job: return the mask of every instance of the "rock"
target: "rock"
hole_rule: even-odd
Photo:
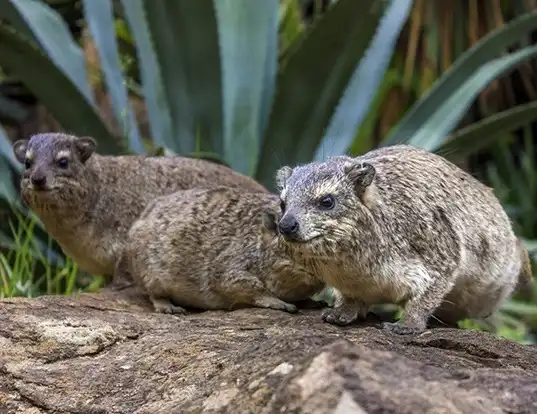
[[[148,302],[135,291],[113,292],[104,289],[100,294],[82,294],[75,296],[48,296],[32,299],[14,298],[0,301],[0,413],[222,413],[465,413],[537,413],[537,347],[518,344],[487,333],[444,328],[432,329],[415,338],[394,336],[379,329],[376,321],[350,327],[337,327],[321,322],[320,310],[304,310],[294,315],[272,310],[244,309],[228,312],[199,312],[177,317],[153,313]]]

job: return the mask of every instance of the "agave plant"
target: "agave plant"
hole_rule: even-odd
[[[327,11],[302,31],[285,30],[285,38],[278,35],[291,16],[288,12],[296,9],[296,0],[120,0],[118,11],[111,0],[82,0],[84,17],[100,58],[101,66],[116,121],[121,125],[119,133],[113,133],[99,115],[88,79],[82,51],[59,14],[41,0],[5,0],[0,6],[0,67],[20,79],[49,110],[66,130],[79,135],[91,135],[98,140],[100,153],[111,154],[145,152],[144,138],[170,152],[189,155],[201,152],[216,154],[234,169],[254,177],[273,189],[273,174],[280,165],[300,163],[348,152],[366,116],[376,108],[373,104],[386,77],[397,39],[414,1],[334,0]],[[527,46],[506,54],[508,47],[527,40],[529,33],[537,28],[537,14],[530,12],[490,33],[459,57],[420,100],[407,113],[382,144],[409,143],[459,159],[500,137],[502,131],[511,130],[537,118],[535,104],[525,105],[491,116],[450,136],[469,106],[488,84],[537,53],[537,46]],[[140,76],[140,89],[148,113],[150,137],[143,137],[133,114],[119,54],[114,21],[119,12],[124,17],[135,47]],[[18,199],[12,180],[21,168],[14,159],[5,133],[0,128],[0,148],[1,196],[15,203]]]

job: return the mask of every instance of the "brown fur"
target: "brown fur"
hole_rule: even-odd
[[[526,280],[530,277],[508,217],[493,192],[470,175],[440,156],[407,145],[398,145],[372,151],[356,158],[341,156],[319,163],[311,163],[294,168],[284,167],[277,172],[277,181],[284,210],[279,228],[298,262],[318,275],[336,291],[335,307],[324,312],[323,319],[330,323],[345,325],[365,316],[372,304],[395,303],[405,307],[404,316],[395,324],[384,324],[386,328],[400,334],[422,332],[426,327],[427,321],[432,314],[444,322],[453,323],[464,318],[482,318],[492,314],[513,291],[521,273]],[[328,195],[335,200],[332,208],[325,208],[330,205]]]
[[[276,222],[279,211],[279,199],[277,195],[265,193],[250,193],[225,187],[209,189],[191,189],[160,197],[150,204],[130,229],[125,254],[125,261],[135,281],[146,290],[157,312],[174,313],[184,313],[183,307],[199,309],[230,309],[247,306],[263,307],[292,312],[298,310],[291,302],[307,301],[310,296],[322,290],[324,285],[309,272],[292,261],[277,235]]]
[[[21,195],[26,204],[38,215],[47,231],[59,244],[65,253],[73,259],[81,269],[91,273],[111,277],[123,246],[128,229],[150,201],[158,196],[193,187],[224,185],[240,188],[244,191],[268,191],[253,179],[236,172],[225,166],[202,160],[176,156],[103,156],[95,153],[96,142],[90,137],[77,138],[69,134],[36,134],[28,140],[21,140],[13,144],[13,150],[18,160],[23,164],[29,154],[32,161],[22,174],[21,185]],[[36,189],[31,182],[30,177],[46,177],[46,191]],[[57,157],[63,153],[68,159],[68,168],[60,168]]]
[[[524,246],[521,240],[518,238],[517,242],[519,250],[522,263],[521,271],[519,275],[518,282],[516,290],[521,293],[526,294],[530,293],[532,289],[533,283],[533,279],[531,262],[528,251]]]

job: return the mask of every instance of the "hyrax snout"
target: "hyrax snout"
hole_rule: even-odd
[[[133,278],[147,293],[157,312],[172,313],[184,313],[186,308],[229,310],[238,307],[261,307],[293,312],[297,310],[295,302],[307,301],[309,297],[322,290],[325,285],[310,272],[293,261],[277,234],[277,222],[279,218],[279,196],[268,193],[250,193],[222,186],[210,189],[190,189],[159,197],[147,207],[129,231],[124,260]]]
[[[275,176],[281,199],[282,217],[278,224],[279,233],[297,261],[305,268],[315,269],[317,275],[336,291],[336,306],[323,312],[323,319],[329,323],[345,325],[365,316],[372,305],[386,303],[404,305],[404,316],[396,323],[385,323],[383,327],[399,334],[422,332],[431,315],[449,324],[464,318],[480,318],[489,316],[510,296],[519,282],[532,280],[527,253],[513,232],[510,221],[492,190],[442,157],[408,145],[398,145],[372,151],[356,158],[341,156],[322,162],[281,168]]]

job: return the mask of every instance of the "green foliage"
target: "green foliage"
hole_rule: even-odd
[[[95,291],[103,284],[103,278],[98,276],[84,279],[80,277],[77,267],[68,257],[64,263],[54,266],[50,257],[47,257],[36,243],[34,233],[37,221],[35,217],[25,218],[18,212],[14,212],[16,218],[15,223],[10,221],[10,227],[12,234],[12,249],[0,249],[0,299],[7,297],[16,296],[34,297],[43,294],[63,294],[67,295],[82,291]],[[52,241],[49,237],[48,241],[49,251]]]

